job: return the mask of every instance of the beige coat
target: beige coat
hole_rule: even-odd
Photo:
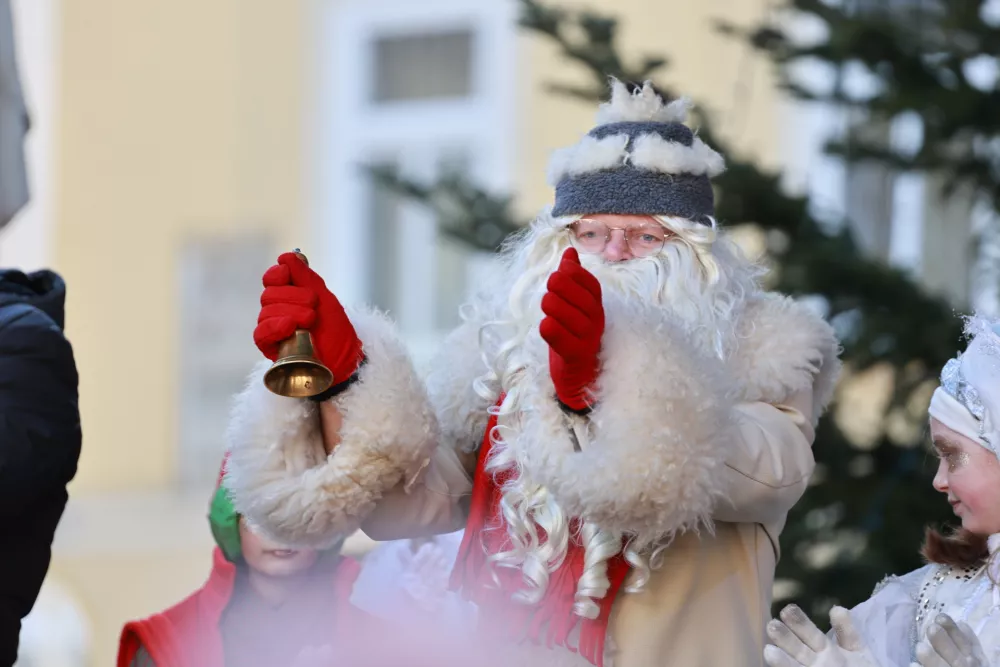
[[[609,626],[613,667],[761,665],[779,537],[788,511],[804,492],[814,465],[811,449],[815,419],[829,399],[838,369],[836,341],[824,322],[785,299],[762,298],[747,311],[747,325],[739,330],[740,347],[724,364],[679,332],[650,312],[623,312],[610,303],[604,349],[608,357],[599,390],[600,403],[587,424],[574,423],[583,452],[571,450],[566,418],[554,403],[542,346],[530,353],[524,401],[531,407],[504,440],[547,453],[524,466],[524,473],[543,482],[570,515],[593,517],[604,527],[673,539],[643,591],[618,595]],[[373,539],[396,539],[457,530],[465,525],[466,498],[471,489],[468,452],[480,442],[492,397],[471,392],[471,381],[483,371],[474,322],[454,333],[426,387],[413,372],[389,323],[377,315],[352,315],[369,357],[361,383],[336,400],[344,419],[342,442],[334,454],[325,458],[313,404],[270,396],[255,375],[238,401],[230,432],[231,457],[227,483],[239,511],[267,534],[286,543],[322,546],[360,525]],[[586,664],[561,648],[558,656],[543,649],[517,664]],[[601,456],[600,474],[594,474],[591,458]]]

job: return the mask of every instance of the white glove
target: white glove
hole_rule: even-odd
[[[947,614],[938,614],[927,630],[925,639],[918,644],[916,652],[920,667],[989,667],[989,662],[978,638],[966,623],[957,623]]]
[[[836,642],[830,642],[825,634],[817,628],[799,607],[789,604],[780,613],[781,620],[772,620],[767,627],[767,633],[772,643],[765,647],[764,658],[768,667],[878,667],[877,663],[853,625],[848,610],[835,606],[830,613],[831,624],[836,636]]]

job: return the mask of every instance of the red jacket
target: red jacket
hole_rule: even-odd
[[[144,647],[157,667],[225,667],[222,638],[219,626],[222,615],[232,596],[237,567],[226,559],[217,547],[213,554],[213,568],[205,585],[177,605],[143,620],[130,622],[124,626],[121,636],[117,663],[118,667],[128,667],[140,646]],[[360,570],[360,563],[345,557],[338,565],[334,578],[334,594],[338,602],[336,629],[332,629],[331,645],[338,645],[337,637],[349,642],[353,638],[355,625],[365,625],[364,614],[350,605],[349,600],[354,582]]]

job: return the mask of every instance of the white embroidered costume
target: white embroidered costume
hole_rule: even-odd
[[[959,624],[966,623],[976,635],[991,665],[1000,665],[1000,559],[1000,533],[988,538],[989,559],[983,564],[963,568],[937,564],[931,564],[904,575],[888,577],[879,585],[871,598],[851,610],[851,617],[879,667],[910,667],[917,659],[916,649],[919,643],[926,640],[930,628],[939,614],[945,614]],[[950,361],[942,371],[941,385],[934,393],[929,410],[930,416],[997,455],[1000,433],[1000,336],[997,331],[998,326],[976,317],[969,321],[967,332],[973,338],[965,353]]]
[[[957,622],[965,622],[974,630],[992,664],[1000,664],[1000,587],[993,583],[1000,574],[1000,562],[994,560],[988,565],[959,568],[937,564],[931,564],[902,576],[889,577],[880,584],[871,598],[850,611],[852,618],[881,667],[909,667],[916,658],[916,645],[926,636],[928,628],[938,614],[945,613]],[[995,553],[1000,547],[1000,534],[989,537],[990,552]]]

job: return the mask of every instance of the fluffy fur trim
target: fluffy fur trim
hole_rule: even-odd
[[[261,383],[266,363],[254,371],[245,390],[237,397],[228,433],[230,456],[225,482],[238,512],[265,535],[288,546],[327,548],[355,530],[385,492],[402,481],[411,482],[428,462],[438,439],[437,426],[428,398],[401,342],[397,339],[388,320],[379,313],[354,313],[351,318],[363,343],[368,362],[361,372],[360,381],[334,400],[343,414],[342,441],[331,456],[325,456],[317,408],[311,401],[274,396]]]
[[[706,174],[711,178],[725,171],[725,162],[721,155],[707,146],[702,140],[696,137],[693,142],[692,146],[688,147],[676,142],[670,142],[657,135],[647,134],[638,137],[633,145],[630,162],[636,167],[673,175],[684,173],[699,175]]]
[[[625,166],[629,156],[627,149],[629,135],[617,134],[598,139],[589,135],[584,136],[579,143],[553,152],[549,165],[547,178],[550,185],[555,186],[566,177]]]
[[[587,135],[576,145],[555,151],[549,165],[548,178],[549,185],[556,186],[565,178],[630,165],[639,168],[671,175],[682,174],[707,175],[712,178],[725,170],[724,158],[696,137],[691,147],[676,142],[670,142],[655,134],[640,135],[634,142],[629,153],[629,135],[615,134],[599,139]]]
[[[831,326],[805,305],[786,296],[773,293],[761,293],[748,302],[738,329],[738,349],[733,358],[737,375],[746,380],[743,400],[779,403],[794,393],[812,387],[814,394],[814,425],[832,399],[841,368],[839,343]]]
[[[544,343],[537,346],[538,358],[526,377],[525,408],[521,433],[502,434],[518,451],[522,474],[548,488],[568,515],[589,519],[604,529],[633,534],[639,547],[668,539],[680,532],[711,526],[710,515],[722,493],[725,452],[735,436],[730,388],[722,361],[703,354],[681,327],[663,308],[621,302],[605,296],[607,326],[602,351],[603,368],[596,391],[597,407],[590,415],[591,437],[581,451],[575,451],[569,421],[554,398]]]
[[[630,93],[626,85],[617,79],[611,78],[612,93],[610,101],[600,105],[596,120],[598,125],[602,125],[619,122],[638,122],[645,121],[682,123],[686,121],[691,102],[688,98],[682,98],[666,103],[654,90],[650,81],[645,82],[641,90]]]
[[[428,376],[427,385],[431,402],[439,419],[442,446],[462,452],[474,452],[479,448],[489,419],[488,409],[496,402],[498,395],[482,396],[475,390],[474,382],[488,371],[479,342],[480,322],[468,321],[457,328],[446,338]]]

